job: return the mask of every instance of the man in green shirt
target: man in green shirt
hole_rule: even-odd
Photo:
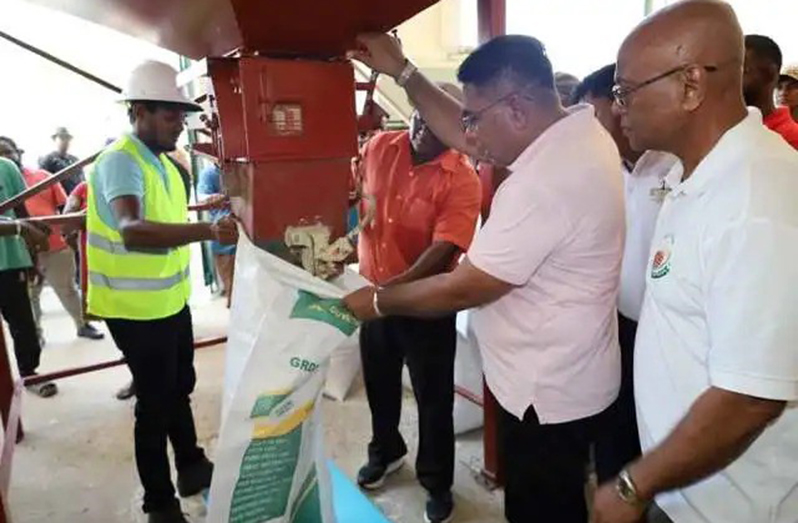
[[[47,235],[28,223],[14,220],[19,216],[28,217],[23,205],[14,211],[10,210],[0,215],[0,285],[0,313],[8,324],[13,341],[19,371],[22,378],[34,375],[40,360],[41,348],[37,334],[28,291],[28,277],[33,264],[29,249],[37,252],[47,248]],[[0,158],[0,203],[17,195],[26,189],[22,176],[15,164],[4,158]],[[29,390],[43,397],[50,397],[58,393],[55,383],[45,383],[29,387]]]

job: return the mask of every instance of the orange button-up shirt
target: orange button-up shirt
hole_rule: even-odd
[[[380,133],[370,140],[364,148],[361,164],[364,197],[360,215],[366,217],[369,200],[374,201],[374,221],[360,234],[358,248],[361,274],[374,283],[381,284],[409,269],[433,242],[449,242],[467,252],[474,235],[481,202],[481,190],[480,181],[465,155],[449,150],[430,162],[414,166],[411,157],[409,134],[403,131]]]
[[[67,196],[60,183],[53,185],[29,199],[24,203],[28,214],[33,217],[58,215],[60,212],[59,207],[63,207],[66,204]],[[46,171],[39,169],[22,168],[22,172],[27,186],[29,188],[53,176]],[[68,246],[61,235],[60,228],[53,227],[49,239],[49,251],[53,252],[61,250]]]

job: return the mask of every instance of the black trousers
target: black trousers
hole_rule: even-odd
[[[12,337],[20,376],[25,377],[34,374],[40,363],[41,348],[33,315],[28,288],[28,280],[27,271],[23,269],[0,271],[0,313],[8,324],[10,333]]]
[[[178,472],[204,458],[204,452],[197,444],[197,437],[189,397],[194,388],[196,378],[193,362],[194,352],[192,318],[188,306],[176,314],[162,319],[143,321],[108,319],[107,324],[117,346],[125,356],[135,384],[137,400],[135,411],[135,454],[138,471],[144,490],[144,512],[162,510],[177,505],[167,453],[167,439],[172,443]]]
[[[585,489],[591,447],[608,411],[591,417],[564,423],[541,425],[534,408],[530,406],[525,414],[524,419],[520,420],[500,407],[499,426],[502,448],[502,457],[505,473],[505,518],[511,523],[588,523],[588,513],[585,496]]]
[[[372,417],[372,438],[368,449],[370,462],[387,464],[405,455],[408,449],[398,429],[401,413],[402,385],[401,377],[404,362],[408,366],[419,411],[419,447],[416,465],[417,476],[422,486],[432,494],[441,494],[450,491],[453,481],[455,447],[453,421],[454,389],[454,362],[456,346],[455,317],[431,320],[399,317],[383,318],[364,324],[361,329],[360,340],[365,384]]]
[[[637,329],[637,322],[618,314],[622,369],[619,397],[608,412],[607,423],[599,433],[595,451],[596,471],[599,482],[608,481],[617,475],[623,467],[633,461],[641,455],[641,450],[636,415],[636,407],[634,395],[633,373],[634,361],[634,348]]]

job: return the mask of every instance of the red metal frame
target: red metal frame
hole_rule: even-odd
[[[278,253],[282,249],[286,227],[322,223],[330,227],[332,239],[346,234],[346,219],[351,171],[351,158],[357,154],[357,121],[354,104],[354,72],[350,63],[345,61],[290,60],[251,56],[207,60],[212,84],[210,99],[212,114],[208,122],[213,135],[212,154],[217,157],[222,168],[225,191],[231,196],[233,210],[256,245]]]
[[[114,360],[91,365],[64,369],[45,374],[40,374],[24,379],[24,385],[27,386],[76,376],[118,366],[125,364],[124,358]],[[227,336],[220,337],[210,338],[197,341],[194,344],[194,349],[198,350],[227,342]]]
[[[503,485],[504,479],[504,472],[500,457],[501,453],[498,423],[499,405],[487,385],[483,383],[484,419],[483,448],[484,454],[483,475],[497,485]],[[505,34],[506,30],[506,0],[478,0],[478,26],[480,43]],[[496,187],[492,187],[490,191],[492,195]]]
[[[22,431],[20,419],[21,405],[22,382],[14,377],[6,348],[4,330],[0,320],[0,414],[2,418],[2,440],[0,444],[0,523],[6,523],[10,521],[10,515],[8,507],[8,492],[15,445],[22,435]]]
[[[478,10],[478,36],[481,44],[497,36],[505,35],[506,31],[506,0],[478,0],[477,8]]]
[[[459,395],[468,401],[480,407],[484,407],[484,403],[483,398],[463,387],[455,385],[455,393]]]

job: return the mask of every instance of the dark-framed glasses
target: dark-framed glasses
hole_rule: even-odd
[[[515,91],[505,95],[479,110],[473,112],[464,110],[461,117],[461,127],[464,132],[474,131],[477,127],[479,122],[483,115],[493,108],[506,101],[518,93]]]
[[[708,72],[714,72],[718,70],[719,66],[713,65],[706,65],[702,66],[694,64],[686,64],[674,68],[630,87],[624,86],[617,84],[613,86],[612,93],[615,103],[620,107],[627,107],[629,97],[634,93],[646,87],[671,76],[675,74],[680,73],[692,67],[699,67]]]

